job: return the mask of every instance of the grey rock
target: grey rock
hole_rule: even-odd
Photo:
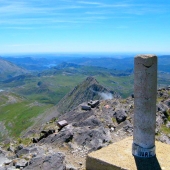
[[[11,145],[8,149],[8,151],[15,152],[15,148],[12,146]]]
[[[66,165],[66,170],[78,170],[78,168],[77,168],[72,165]]]
[[[38,139],[34,138],[32,139],[33,143],[37,143],[41,140],[48,137],[50,135],[56,132],[55,131],[54,129],[51,129],[47,131],[43,130],[40,132],[40,138],[36,138]],[[67,121],[66,123],[64,119],[64,123],[63,121],[59,122],[58,123],[59,128],[60,126],[60,129],[65,126],[67,125]]]
[[[91,110],[91,107],[86,105],[81,105],[81,109],[84,110]]]
[[[66,169],[65,162],[65,156],[61,153],[57,153],[49,156],[45,156],[32,158],[32,159],[27,167],[24,168],[24,170],[64,170]]]
[[[170,128],[170,122],[168,121],[166,125],[167,128]]]
[[[131,94],[131,97],[134,98],[134,94]]]
[[[59,120],[63,120],[63,119],[67,121],[69,125],[70,124],[71,124],[79,122],[86,120],[86,119],[94,114],[94,113],[91,109],[90,111],[78,112],[71,111],[71,112],[66,113],[59,118]]]
[[[115,112],[113,114],[113,115],[116,119],[118,123],[120,123],[126,120],[127,116],[127,115],[124,109],[119,109],[115,110]]]
[[[8,167],[4,170],[18,170],[18,167],[17,169],[14,167]],[[21,169],[21,168],[20,167],[20,169]]]
[[[169,109],[168,108],[165,104],[161,103],[158,103],[157,106],[157,111],[161,111],[163,113],[167,113],[165,112]]]
[[[65,126],[69,124],[68,123],[66,120],[61,120],[63,121],[58,121],[57,124],[60,129],[61,129]]]
[[[66,120],[69,124],[56,134],[51,135],[47,137],[47,138],[40,141],[42,143],[50,143],[59,146],[63,145],[63,143],[71,143],[73,140],[76,145],[83,146],[85,146],[89,148],[89,150],[96,150],[101,148],[107,145],[111,139],[110,130],[109,128],[104,128],[105,125],[102,125],[105,123],[106,125],[109,124],[113,127],[113,123],[111,119],[110,114],[105,116],[106,118],[101,118],[97,117],[95,112],[92,110],[84,112],[77,110],[77,112],[73,111],[66,113],[59,118],[59,122],[61,120]],[[108,120],[110,121],[102,122],[101,121],[102,119],[104,120]]]
[[[25,160],[25,159],[21,159],[17,161],[15,165],[16,168],[23,168],[27,166],[28,165],[28,161]]]
[[[23,145],[18,145],[15,150],[15,154],[16,153],[20,150],[23,149]]]
[[[3,167],[1,166],[8,162],[11,162],[11,160],[6,157],[4,153],[1,152],[0,155],[0,167]]]
[[[156,118],[156,124],[159,128],[163,123],[164,125],[164,122],[161,115],[159,114]]]
[[[170,109],[170,99],[169,99],[165,101],[164,100],[164,104],[168,106]]]
[[[130,124],[125,125],[124,127],[123,125],[123,130],[130,133],[131,132],[133,132],[133,125],[129,123]]]
[[[46,148],[41,147],[37,145],[38,146],[32,146],[26,147],[20,150],[16,153],[17,157],[19,157],[31,155],[35,157],[35,156],[40,154],[40,155],[44,154],[44,153],[46,149]]]
[[[48,138],[44,139],[41,140],[40,143],[51,143],[59,145],[61,145],[65,142],[67,143],[71,141],[73,137],[73,131],[71,129],[69,130],[63,128],[60,132],[54,135],[49,136]]]
[[[116,128],[116,130],[124,129],[122,130],[126,131],[133,131],[133,126],[130,122],[129,120],[125,120],[125,121],[120,123]]]
[[[30,150],[28,148],[24,148],[20,150],[16,153],[17,157],[21,157],[22,156],[30,153]]]
[[[167,136],[163,134],[163,135],[160,136],[159,139],[161,142],[168,144],[170,144],[170,138]]]
[[[85,146],[89,148],[91,150],[96,150],[101,148],[105,146],[106,146],[106,145],[111,139],[110,133],[109,129],[105,129],[104,127],[99,127],[94,129],[90,129],[86,127],[82,128],[77,129],[77,133],[74,136],[74,143],[75,141],[78,145],[83,146]]]
[[[91,116],[85,120],[84,121],[80,121],[77,123],[76,124],[77,128],[78,127],[90,126],[92,128],[98,126],[98,127],[102,125],[102,124],[94,115],[92,116]]]
[[[90,108],[95,108],[98,104],[99,106],[99,100],[92,101],[92,99],[89,103],[88,101],[88,105],[92,107]]]

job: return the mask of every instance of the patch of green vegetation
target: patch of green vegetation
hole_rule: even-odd
[[[158,97],[157,99],[157,103],[161,102],[164,98]]]
[[[127,103],[126,99],[123,99],[119,101],[123,104],[126,104]]]
[[[112,144],[114,142],[110,140],[109,143],[110,144]]]
[[[10,147],[10,142],[3,144],[2,147],[3,148],[6,150]]]
[[[113,123],[117,123],[116,118],[113,117],[112,120]]]
[[[49,123],[54,123],[59,119],[55,117],[51,119]]]
[[[166,109],[165,115],[169,122],[170,120],[170,109],[168,109],[167,111]]]
[[[170,128],[166,127],[166,125],[162,125],[161,130],[161,131],[167,135],[170,134]]]
[[[4,96],[2,96],[1,94],[0,99],[0,105],[4,104],[4,102],[5,104],[8,99],[7,96],[2,95]]]
[[[17,144],[16,145],[22,144],[26,146],[28,146],[31,142],[32,144],[32,140],[29,138],[18,138],[17,140]]]
[[[5,125],[9,133],[12,137],[19,137],[21,133],[33,124],[35,118],[39,115],[43,113],[47,108],[51,107],[51,105],[38,105],[27,101],[24,101],[16,103],[6,105],[2,107],[0,107],[0,121],[6,122],[5,123]]]

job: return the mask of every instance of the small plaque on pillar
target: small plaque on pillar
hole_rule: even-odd
[[[133,142],[132,149],[132,154],[135,156],[143,158],[147,158],[155,156],[155,146],[151,148],[146,148],[148,149],[144,148],[143,148],[138,145],[134,143]]]

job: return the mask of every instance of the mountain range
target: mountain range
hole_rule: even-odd
[[[36,55],[31,57],[31,54],[30,56],[26,56],[24,57],[20,56],[16,57],[12,57],[8,56],[9,57],[3,57],[4,60],[11,62],[15,64],[20,67],[24,68],[31,71],[39,71],[46,70],[54,66],[56,66],[64,62],[77,64],[79,65],[94,66],[112,69],[123,70],[123,71],[128,70],[133,70],[134,65],[133,60],[134,60],[134,56],[128,57],[124,58],[124,57],[115,58],[114,56],[110,55],[93,55],[95,56],[87,55],[73,55],[69,56],[65,55],[58,56],[50,55],[44,55],[36,57]],[[159,62],[158,61],[159,71],[161,71],[170,72],[170,63],[169,59],[170,55],[160,55],[158,56]]]
[[[0,77],[1,79],[5,79],[19,75],[28,73],[28,72],[27,70],[16,65],[1,58],[0,59]]]

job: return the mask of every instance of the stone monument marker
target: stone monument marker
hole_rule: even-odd
[[[153,157],[155,154],[155,139],[156,117],[156,109],[157,87],[157,56],[153,55],[138,55],[140,56],[136,56],[134,62],[135,66],[134,71],[134,127],[133,138],[132,153],[134,156],[147,158],[149,157]]]

